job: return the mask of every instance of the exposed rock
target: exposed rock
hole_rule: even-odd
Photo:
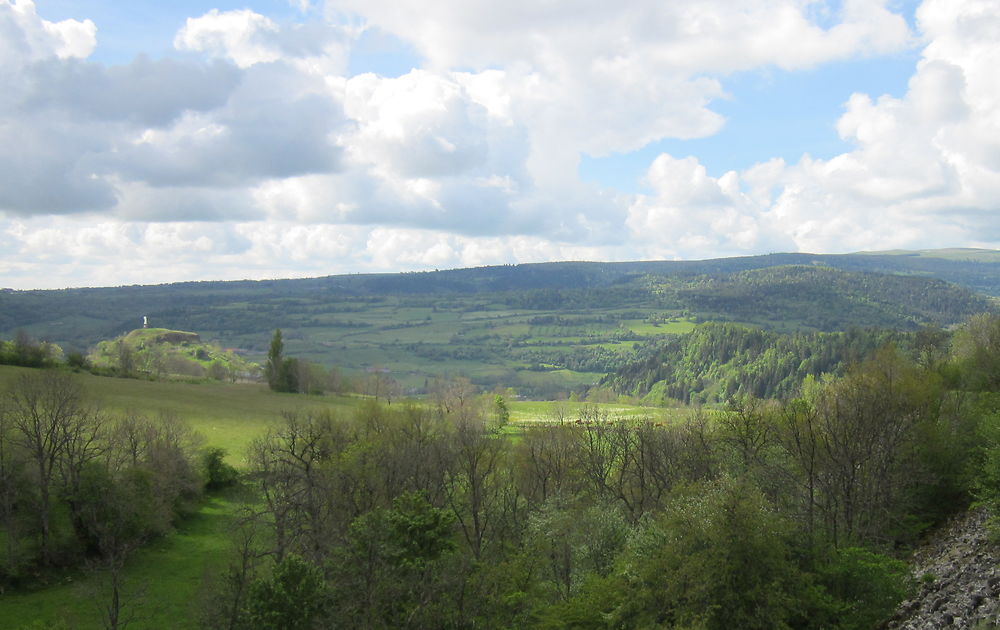
[[[200,343],[200,336],[196,333],[176,331],[167,331],[156,336],[155,341],[158,343],[170,343],[174,344],[189,343]]]
[[[902,603],[893,618],[884,627],[893,630],[930,630],[942,628],[971,629],[994,627],[1000,619],[1000,574],[1000,548],[990,540],[987,524],[988,514],[984,509],[976,509],[959,516],[943,528],[915,553],[911,563],[914,577],[921,585],[914,597]]]

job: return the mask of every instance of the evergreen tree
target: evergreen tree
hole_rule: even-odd
[[[265,367],[265,372],[269,387],[273,390],[279,391],[280,379],[284,362],[283,357],[283,343],[281,329],[275,329],[271,342]]]

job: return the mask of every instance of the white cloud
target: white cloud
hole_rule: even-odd
[[[185,24],[176,35],[174,45],[179,50],[203,53],[213,57],[230,59],[243,69],[257,64],[296,60],[305,68],[324,73],[341,74],[346,70],[350,43],[359,33],[343,27],[315,23],[281,26],[269,18],[248,9],[222,12],[214,9],[199,17],[187,19]],[[309,8],[306,2],[300,9]]]
[[[799,248],[825,251],[900,246],[945,246],[953,243],[996,242],[1000,237],[997,215],[1000,195],[1000,85],[995,80],[995,69],[1000,61],[1000,49],[996,44],[1000,30],[1000,6],[997,2],[929,0],[918,11],[919,24],[928,43],[904,98],[882,96],[875,100],[858,93],[851,98],[836,128],[842,137],[855,144],[856,149],[828,160],[803,160],[775,180],[786,188],[775,204],[775,215],[787,224]]]
[[[9,70],[30,62],[53,57],[61,59],[89,57],[96,45],[96,25],[90,20],[67,20],[53,22],[42,19],[37,15],[35,3],[30,0],[0,0],[0,67]]]
[[[478,71],[504,67],[509,79],[504,91],[512,97],[515,114],[533,128],[538,163],[550,165],[556,157],[564,171],[572,171],[579,151],[597,155],[634,150],[663,137],[695,138],[715,133],[724,121],[707,106],[723,93],[717,80],[706,74],[723,74],[770,65],[788,69],[807,68],[826,61],[897,51],[911,44],[911,33],[902,17],[887,10],[881,1],[847,0],[838,23],[826,30],[811,21],[806,9],[816,4],[791,0],[710,0],[702,2],[647,0],[622,5],[602,2],[516,0],[499,4],[491,0],[449,0],[427,3],[380,0],[340,0],[328,6],[352,9],[374,24],[413,44],[438,70],[471,67]],[[561,156],[554,146],[568,147],[568,156]]]
[[[700,258],[702,252],[711,251],[718,255],[731,255],[755,251],[785,251],[792,244],[769,219],[766,205],[745,192],[739,174],[731,171],[717,179],[709,176],[704,167],[693,157],[677,159],[663,153],[654,162],[647,175],[647,182],[656,194],[640,196],[630,208],[627,223],[632,232],[632,240],[640,245],[646,258]]]
[[[588,0],[546,2],[337,0],[326,11],[354,11],[353,21],[318,22],[309,1],[290,0],[303,14],[303,24],[281,23],[249,10],[208,13],[188,19],[176,35],[177,57],[109,66],[87,61],[99,32],[91,21],[46,22],[27,1],[0,0],[0,145],[18,148],[0,155],[0,247],[7,248],[0,274],[30,284],[30,268],[55,284],[79,276],[91,284],[175,279],[298,276],[360,270],[397,270],[559,259],[619,259],[710,256],[793,249],[832,251],[894,247],[1000,243],[1000,85],[993,79],[1000,62],[999,0],[925,0],[918,13],[922,58],[903,97],[857,94],[849,99],[835,129],[853,149],[829,159],[773,160],[714,178],[696,158],[662,155],[648,169],[649,194],[631,195],[582,183],[577,172],[580,156],[630,152],[662,138],[697,138],[717,133],[726,122],[713,108],[729,73],[766,68],[805,71],[821,63],[903,51],[917,40],[887,2],[788,0],[641,0],[622,6]],[[364,28],[379,29],[411,44],[428,65],[397,77],[347,74],[351,48]],[[75,259],[80,271],[58,268]],[[116,277],[120,259],[132,264]]]
[[[1000,88],[994,77],[1000,58],[1000,2],[927,0],[918,11],[919,26],[927,44],[904,97],[852,95],[835,127],[842,138],[855,146],[851,151],[823,160],[805,156],[792,166],[778,160],[713,180],[693,157],[682,160],[660,155],[647,176],[656,194],[640,196],[630,209],[629,226],[637,240],[649,240],[648,234],[662,235],[662,243],[647,251],[699,258],[705,250],[718,254],[788,249],[829,252],[906,247],[943,247],[957,244],[996,246],[1000,241]]]
[[[154,61],[140,55],[129,64],[107,67],[100,64],[52,59],[34,64],[29,75],[25,77],[25,92],[21,107],[30,111],[49,110],[70,113],[80,125],[93,121],[117,121],[159,128],[174,121],[185,111],[207,111],[223,105],[240,82],[241,74],[231,64],[218,62],[205,65],[167,59]]]

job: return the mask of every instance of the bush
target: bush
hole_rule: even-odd
[[[208,490],[216,490],[233,485],[236,481],[238,477],[238,471],[232,466],[225,462],[226,450],[219,447],[209,447],[203,454],[202,459],[205,476],[205,488]]]

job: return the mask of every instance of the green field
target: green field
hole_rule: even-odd
[[[127,627],[141,629],[196,629],[201,595],[207,580],[225,567],[231,548],[227,533],[237,503],[222,497],[205,498],[199,511],[182,522],[175,533],[137,552],[126,565],[125,600],[135,613],[135,621]],[[14,630],[22,628],[86,630],[103,628],[99,605],[107,600],[106,575],[99,571],[81,572],[66,574],[57,584],[30,593],[7,593],[0,596],[0,618],[3,627]]]
[[[995,253],[978,250],[941,250],[931,253],[887,255],[823,256],[792,254],[696,262],[574,263],[489,267],[428,273],[357,275],[283,281],[183,283],[172,285],[0,293],[0,336],[12,339],[20,328],[36,339],[54,342],[65,350],[86,353],[100,343],[137,329],[147,316],[150,326],[199,334],[200,339],[252,362],[263,363],[275,328],[283,331],[286,357],[308,360],[338,370],[361,392],[372,374],[388,374],[406,395],[428,394],[435,379],[464,376],[482,388],[512,387],[532,399],[557,399],[585,391],[604,376],[644,357],[642,351],[672,335],[687,333],[703,322],[739,322],[782,331],[837,331],[853,327],[911,329],[927,323],[949,325],[994,307],[984,296],[931,279],[938,277],[999,295],[991,265],[1000,265]],[[193,367],[210,367],[205,358]]]
[[[348,410],[358,404],[360,399],[346,396],[311,396],[273,393],[263,384],[235,384],[216,382],[193,383],[112,378],[82,373],[77,375],[91,401],[110,414],[134,413],[151,417],[170,416],[182,420],[201,436],[206,446],[217,446],[226,449],[231,464],[238,466],[242,464],[246,446],[255,437],[262,435],[270,425],[280,419],[282,413],[320,409]],[[22,374],[33,370],[0,365],[0,388],[7,388]]]

